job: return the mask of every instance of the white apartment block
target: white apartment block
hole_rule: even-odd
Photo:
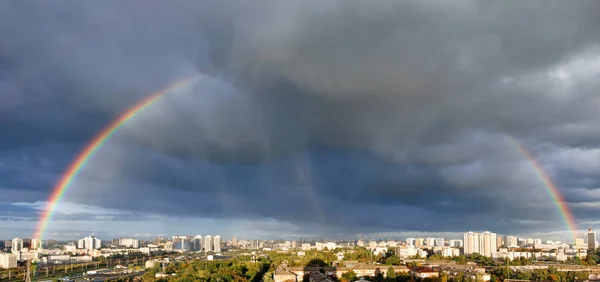
[[[464,244],[464,254],[467,255],[475,253],[478,253],[484,256],[490,257],[497,252],[497,237],[496,233],[492,233],[488,231],[481,233],[475,233],[470,231],[463,234]]]
[[[453,239],[455,240],[449,240],[449,246],[451,247],[462,248],[463,246],[463,240],[457,239]]]
[[[137,239],[129,238],[119,238],[119,246],[122,246],[132,248],[139,248],[139,242]]]
[[[19,238],[16,238],[12,239],[12,245],[11,250],[13,254],[16,253],[21,252],[23,249],[23,240]]]
[[[16,268],[17,266],[17,255],[9,253],[0,253],[0,268],[7,269],[12,268]]]
[[[464,248],[463,251],[465,255],[469,255],[475,253],[481,253],[480,250],[480,234],[469,231],[463,235]]]
[[[505,237],[505,241],[504,243],[505,247],[510,248],[514,248],[518,247],[518,241],[516,236],[507,236]]]
[[[32,250],[36,250],[43,247],[42,246],[40,239],[34,238],[31,241],[31,248]]]
[[[213,239],[213,251],[217,253],[221,252],[221,237],[220,235],[216,235]]]
[[[435,239],[435,246],[443,246],[441,247],[445,246],[445,239],[443,238],[439,238]]]
[[[435,246],[435,243],[436,239],[434,238],[426,238],[426,245],[429,246]]]
[[[487,257],[492,257],[492,254],[497,252],[497,238],[496,233],[492,233],[488,231],[486,231],[481,234],[480,245],[481,243],[480,250],[480,254]]]

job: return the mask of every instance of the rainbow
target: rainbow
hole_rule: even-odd
[[[144,109],[156,102],[166,94],[177,89],[189,85],[193,78],[189,78],[181,81],[176,82],[161,90],[148,96],[124,112],[101,131],[88,143],[69,166],[53,190],[42,213],[36,229],[35,238],[43,239],[49,223],[52,219],[55,209],[75,178],[88,161],[98,150],[118,129]],[[513,143],[518,150],[528,161],[536,175],[540,179],[558,210],[561,215],[566,226],[575,238],[577,231],[574,216],[560,192],[552,180],[545,172],[534,157],[514,137],[507,135],[509,140]]]
[[[93,138],[76,157],[69,166],[54,188],[46,204],[36,228],[35,238],[43,239],[49,223],[51,222],[55,210],[58,204],[63,197],[73,181],[88,161],[111,136],[128,121],[136,116],[139,112],[156,102],[166,94],[177,89],[182,88],[190,84],[194,78],[189,78],[171,84],[167,87],[146,97],[124,112],[117,118],[108,125]]]
[[[541,181],[546,189],[547,192],[556,206],[564,222],[566,227],[570,232],[575,240],[577,236],[577,225],[576,227],[574,216],[562,195],[556,186],[538,162],[526,148],[515,138],[509,135],[508,136],[509,138],[518,150],[527,160],[536,175]]]

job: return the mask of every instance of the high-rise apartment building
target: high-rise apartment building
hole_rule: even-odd
[[[174,236],[172,237],[173,245],[173,249],[177,251],[189,251],[191,248],[191,244],[192,238],[189,236]]]
[[[85,249],[89,250],[100,249],[101,247],[101,240],[93,236],[89,236],[82,239],[79,239],[77,244],[77,248],[80,249]]]
[[[0,253],[0,268],[5,269],[16,268],[17,266],[17,255],[8,253]]]
[[[435,244],[435,238],[426,238],[426,246],[434,246]]]
[[[193,240],[192,249],[195,251],[202,251],[203,243],[202,245],[203,239],[204,238],[200,235],[196,235]]]
[[[139,248],[139,240],[131,238],[119,238],[117,241],[117,245],[125,247],[134,248]]]
[[[497,252],[497,238],[496,233],[492,233],[488,231],[486,231],[481,234],[480,243],[480,254],[487,257],[492,257],[492,253],[493,254]]]
[[[463,247],[463,240],[457,239],[452,239],[454,240],[449,240],[449,246],[452,247],[460,248]]]
[[[445,244],[445,239],[443,238],[438,238],[436,239],[435,240],[435,246],[444,246]]]
[[[424,246],[425,242],[425,239],[423,238],[417,238],[415,239],[415,243],[414,245],[418,247]]]
[[[84,248],[88,250],[100,249],[101,247],[101,240],[93,236],[88,236],[83,239],[84,241]]]
[[[411,246],[410,245],[414,246],[415,244],[415,238],[406,238],[406,245],[407,245]]]
[[[211,235],[206,235],[204,238],[204,245],[203,243],[204,251],[207,252],[212,252],[213,250],[213,239]]]
[[[213,245],[213,251],[217,253],[221,252],[221,237],[220,235],[216,235],[213,240],[214,244]],[[291,243],[290,244],[291,246]]]
[[[31,241],[31,248],[32,250],[36,250],[42,248],[41,240],[37,238],[33,238]]]
[[[508,248],[516,248],[518,245],[518,241],[516,236],[506,236],[505,239],[504,246]]]
[[[591,226],[588,230],[587,237],[588,250],[595,250],[596,248],[596,235]]]
[[[23,245],[24,243],[22,239],[18,238],[14,238],[13,240],[12,238],[12,245],[11,249],[12,253],[18,253],[22,251],[23,249]]]
[[[498,247],[498,248],[503,246],[504,245],[504,241],[502,236],[496,236],[496,247]]]
[[[481,253],[480,250],[480,234],[469,231],[469,232],[463,234],[463,241],[464,243],[463,252],[465,255],[469,255],[475,253]]]

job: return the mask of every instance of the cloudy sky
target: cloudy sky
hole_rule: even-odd
[[[0,1],[0,238],[32,236],[51,191],[73,159],[102,128],[145,97],[183,79],[193,77],[194,81],[169,93],[130,120],[90,158],[61,201],[48,230],[48,238],[65,239],[95,234],[107,239],[118,236],[150,237],[177,234],[220,234],[226,237],[348,237],[364,236],[387,237],[485,230],[568,240],[572,238],[553,200],[529,161],[518,150],[515,141],[527,149],[556,184],[581,230],[600,223],[600,94],[600,1],[528,1],[524,2],[434,1],[158,1],[14,1]]]

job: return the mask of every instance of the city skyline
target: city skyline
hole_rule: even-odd
[[[465,230],[567,241],[588,237],[587,227],[599,225],[600,177],[596,171],[600,165],[600,98],[597,94],[600,66],[600,38],[593,31],[600,23],[600,19],[588,11],[600,10],[599,2],[560,3],[542,6],[531,3],[482,4],[472,0],[455,3],[413,1],[390,3],[333,1],[327,6],[301,0],[288,5],[235,1],[235,6],[212,1],[183,1],[180,6],[142,1],[58,3],[47,7],[37,1],[22,1],[17,5],[0,2],[0,55],[0,238],[69,239],[93,235],[99,238],[130,237],[152,238],[160,234],[220,234],[224,237],[273,238],[391,238],[422,237],[461,238]]]

